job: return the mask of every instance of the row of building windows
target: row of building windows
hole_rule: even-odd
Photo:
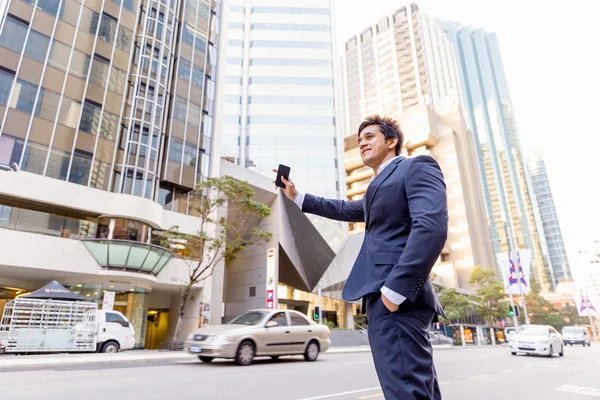
[[[251,7],[251,13],[259,13],[282,14],[307,15],[324,15],[329,16],[330,12],[328,8],[315,8],[293,7],[275,7],[261,6]],[[245,13],[245,6],[231,6],[229,11],[236,13]]]
[[[4,149],[0,155],[0,163],[20,163],[21,169],[33,173],[43,175],[47,157],[48,159],[48,165],[46,171],[46,176],[62,180],[66,180],[69,163],[71,160],[71,154],[54,148],[50,150],[50,154],[48,154],[48,146],[28,141],[26,147],[22,139],[3,134],[0,138],[0,148]],[[68,181],[74,183],[87,185],[89,179],[91,167],[92,154],[78,149],[73,152],[71,169]]]
[[[266,104],[289,105],[329,105],[333,106],[333,98],[328,96],[287,96],[265,95],[256,95],[248,97],[248,104]],[[226,103],[235,104],[242,104],[242,97],[238,95],[225,95],[224,98]]]
[[[281,23],[254,23],[250,25],[252,30],[260,30],[283,31],[295,31],[318,32],[330,32],[330,25],[314,24],[303,24]],[[245,24],[241,22],[229,22],[229,29],[234,29],[245,30]]]
[[[335,125],[335,117],[319,116],[296,116],[274,115],[252,115],[247,118],[247,124],[279,125]]]
[[[331,49],[331,43],[327,41],[296,41],[274,40],[254,40],[250,42],[250,48],[277,48],[310,49]],[[244,47],[244,41],[237,39],[229,39],[228,44],[231,47]]]
[[[71,49],[73,52],[69,72],[83,79],[86,77],[90,60],[90,56],[80,51],[73,49],[69,46],[62,43],[38,32],[32,29],[25,44],[27,32],[27,25],[10,17],[6,19],[4,28],[0,37],[0,44],[20,54],[25,48],[24,55],[43,63],[45,61],[49,46],[52,43],[49,58],[49,65],[64,71],[67,70]],[[100,25],[99,37],[111,43],[114,41],[116,30],[116,21],[103,13]],[[124,51],[128,51],[131,44],[132,36],[132,32],[121,26],[117,38],[116,46]],[[99,15],[94,13],[96,17]]]
[[[331,67],[333,61],[326,59],[297,59],[275,58],[250,58],[250,66],[283,66],[287,67],[291,66],[306,67]],[[241,66],[241,58],[240,61]]]

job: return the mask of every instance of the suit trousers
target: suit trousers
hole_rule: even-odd
[[[406,300],[394,314],[386,308],[379,293],[373,293],[366,296],[366,309],[368,321],[368,336],[377,374],[386,400],[441,400],[442,398],[433,361],[433,351],[427,334],[436,312],[425,304],[412,304]]]

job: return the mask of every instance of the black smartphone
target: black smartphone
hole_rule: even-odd
[[[282,176],[287,180],[289,180],[289,176],[291,168],[282,164],[279,165],[275,183],[278,187],[282,188],[286,188],[286,185],[282,182],[281,178]]]

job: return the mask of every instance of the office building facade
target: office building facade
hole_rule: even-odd
[[[517,249],[530,249],[532,253],[532,270],[535,277],[545,291],[551,289],[550,269],[545,257],[547,253],[543,238],[543,233],[538,224],[537,209],[529,175],[523,155],[497,36],[494,34],[453,23],[440,23],[453,45],[460,84],[461,103],[467,127],[474,134],[478,168],[484,192],[486,208],[496,253],[508,251],[511,247],[509,237],[513,238]]]
[[[539,213],[550,260],[552,285],[555,287],[561,282],[567,282],[573,279],[563,238],[557,211],[555,205],[549,177],[547,171],[544,159],[538,155],[529,159],[529,171]]]
[[[228,9],[224,11],[228,22],[226,63],[221,80],[225,88],[221,154],[238,164],[268,174],[281,163],[291,167],[293,180],[300,189],[331,198],[340,198],[343,194],[343,169],[340,162],[342,145],[341,120],[336,116],[341,105],[336,105],[337,83],[332,0],[308,0],[300,3],[290,0],[231,0]]]
[[[174,328],[179,301],[179,287],[187,281],[186,262],[177,255],[177,246],[166,248],[156,242],[154,233],[177,225],[182,233],[196,234],[199,226],[198,213],[189,195],[199,181],[211,173],[211,150],[221,6],[220,1],[188,0],[8,0],[0,20],[0,164],[19,166],[20,172],[0,171],[0,287],[4,301],[40,287],[53,279],[99,303],[105,291],[116,291],[115,307],[128,316],[136,330],[136,347],[161,348]],[[185,331],[212,320],[221,321],[222,290],[209,279],[193,287]]]

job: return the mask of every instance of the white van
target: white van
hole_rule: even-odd
[[[565,326],[562,330],[563,342],[572,346],[574,344],[580,344],[584,346],[591,346],[590,334],[588,328],[584,326]]]
[[[96,348],[98,352],[109,353],[115,353],[124,350],[132,349],[135,344],[135,331],[126,317],[121,313],[117,311],[113,311],[97,310],[95,329],[96,333]]]

